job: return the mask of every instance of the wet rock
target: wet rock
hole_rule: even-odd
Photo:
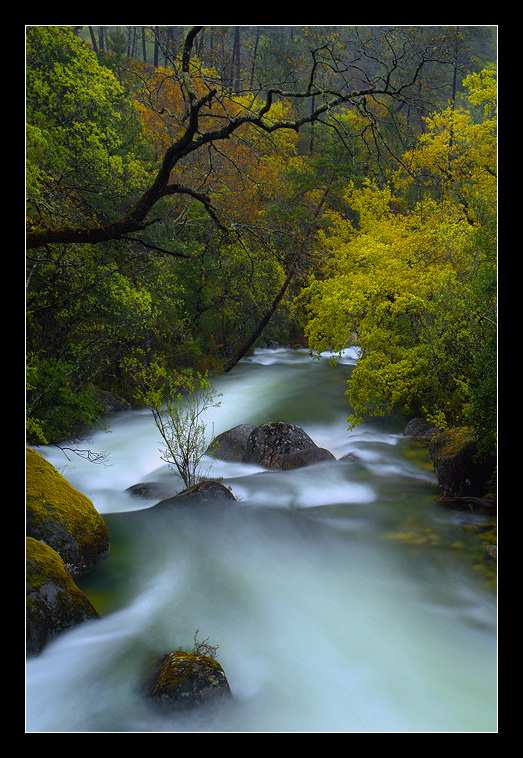
[[[108,391],[97,389],[96,391],[95,398],[103,416],[110,416],[117,413],[131,409],[130,403],[117,395]]]
[[[298,426],[282,422],[270,422],[256,427],[249,424],[239,425],[217,436],[206,451],[209,455],[222,460],[250,463],[254,463],[269,469],[293,469],[328,460],[335,460],[334,456],[326,449],[318,447],[306,432]]]
[[[218,435],[213,441],[205,453],[220,460],[237,462],[241,462],[243,458],[249,436],[256,426],[249,424],[240,424]]]
[[[47,545],[31,537],[26,537],[26,655],[31,656],[38,654],[50,640],[56,637],[63,631],[88,619],[98,618],[98,613],[84,594],[76,585],[59,554]]]
[[[441,430],[429,422],[422,418],[414,418],[409,421],[404,430],[403,434],[406,436],[423,440],[429,442],[435,434],[439,434]]]
[[[211,656],[180,651],[174,651],[160,659],[155,666],[158,672],[154,677],[150,677],[153,682],[149,695],[152,700],[161,705],[176,709],[184,709],[191,708],[231,695],[230,687],[221,665]]]
[[[197,484],[179,493],[174,496],[163,500],[156,504],[155,508],[167,505],[174,505],[187,502],[213,502],[227,500],[231,500],[235,501],[236,499],[230,490],[220,482],[209,480]]]
[[[290,454],[310,448],[317,448],[316,444],[304,430],[295,425],[282,422],[271,422],[256,427],[249,436],[243,458],[243,462],[255,463],[269,469],[281,469]]]
[[[127,488],[125,491],[131,495],[145,499],[160,500],[166,497],[170,493],[165,491],[166,487],[160,483],[156,482],[140,482]]]
[[[26,457],[26,535],[43,542],[55,550],[62,558],[68,571],[74,576],[83,574],[90,570],[107,554],[109,547],[109,539],[106,525],[91,501],[76,489],[43,457],[28,447]]]
[[[326,461],[335,461],[336,459],[334,455],[324,448],[316,447],[311,447],[301,450],[297,450],[286,455],[283,460],[281,468],[284,470],[294,469],[303,467]]]
[[[355,463],[360,462],[360,458],[353,452],[351,451],[339,458],[339,461],[344,462],[348,462]]]
[[[495,469],[495,457],[480,455],[475,434],[469,427],[457,427],[445,431],[433,436],[429,445],[429,454],[431,458],[441,491],[445,497],[481,497],[487,490],[489,481]]]

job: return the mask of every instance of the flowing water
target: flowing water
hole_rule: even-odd
[[[348,433],[346,383],[357,357],[348,350],[335,368],[325,359],[312,362],[306,350],[257,351],[215,382],[222,403],[206,415],[208,438],[238,424],[280,420],[301,425],[319,446],[329,449],[338,460],[292,471],[265,471],[253,465],[208,460],[210,477],[222,477],[238,502],[153,507],[157,501],[139,498],[124,491],[136,482],[155,482],[167,496],[184,488],[158,456],[159,436],[149,411],[130,411],[113,416],[109,431],[94,431],[89,447],[109,452],[108,465],[94,465],[50,447],[39,450],[74,486],[91,498],[106,522],[111,538],[111,554],[88,576],[78,582],[102,616],[63,633],[26,665],[27,732],[244,732],[495,732],[497,728],[497,604],[495,591],[482,571],[484,516],[448,510],[435,502],[438,493],[425,448],[402,436],[406,418],[368,419]],[[195,632],[216,647],[234,698],[190,713],[158,713],[144,700],[137,683],[149,653],[191,648]]]

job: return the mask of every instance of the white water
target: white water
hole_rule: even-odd
[[[111,534],[111,554],[81,585],[103,616],[66,632],[27,664],[27,732],[265,732],[496,732],[497,724],[496,596],[473,566],[449,548],[420,547],[386,538],[390,533],[425,529],[451,540],[467,539],[463,526],[473,517],[444,511],[435,502],[434,474],[406,454],[409,448],[401,433],[405,420],[372,420],[347,433],[346,380],[356,357],[350,350],[335,369],[323,361],[311,361],[306,351],[258,351],[216,382],[222,405],[208,413],[208,438],[238,424],[282,420],[301,425],[320,446],[328,448],[338,458],[352,451],[359,457],[356,462],[335,462],[287,472],[268,472],[251,465],[216,462],[209,473],[230,485],[238,503],[153,508],[154,503],[125,493],[126,487],[141,481],[161,482],[167,495],[183,488],[158,457],[159,437],[149,412],[128,411],[113,418],[110,433],[94,432],[89,446],[108,451],[110,466],[93,465],[50,448],[39,449],[103,514]],[[160,714],[150,708],[135,686],[147,654],[191,646],[196,629],[215,646],[234,696],[232,701],[186,715]]]

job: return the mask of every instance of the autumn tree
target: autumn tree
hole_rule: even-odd
[[[199,67],[192,60],[194,42],[203,27],[192,27],[187,33],[182,51],[172,75],[181,91],[185,105],[183,131],[166,150],[154,180],[136,201],[131,201],[129,209],[116,218],[98,223],[89,218],[32,218],[27,234],[27,245],[29,249],[60,242],[97,243],[141,232],[158,219],[151,218],[151,212],[163,198],[184,194],[200,202],[223,230],[227,230],[227,223],[217,217],[211,198],[206,194],[177,180],[175,174],[179,164],[193,154],[230,138],[246,125],[251,125],[269,135],[284,129],[299,130],[304,124],[312,122],[342,105],[361,107],[362,98],[384,97],[400,103],[412,96],[413,88],[420,71],[428,61],[447,61],[444,37],[420,43],[418,33],[412,40],[406,37],[397,48],[383,42],[384,55],[380,58],[381,72],[374,79],[354,88],[352,70],[356,64],[348,65],[328,46],[310,52],[310,76],[303,88],[290,90],[280,87],[268,87],[262,100],[242,108],[240,113],[230,115],[230,96],[202,76]],[[314,96],[318,105],[299,118],[281,120],[274,117],[274,106],[281,99],[291,102],[310,102]],[[322,74],[333,66],[336,71],[337,87],[323,87]],[[203,94],[199,94],[195,84],[198,80],[204,84]],[[39,67],[35,60],[30,69]],[[62,35],[72,34],[63,28]]]
[[[333,220],[324,212],[354,213],[339,186],[348,154],[364,167],[365,158],[356,146],[385,145],[386,108],[419,101],[417,82],[426,66],[449,61],[444,33],[437,39],[416,30],[378,30],[369,47],[366,33],[308,35],[302,30],[288,29],[277,68],[271,67],[271,36],[262,28],[224,38],[236,64],[241,56],[243,68],[235,67],[233,83],[210,50],[218,39],[202,28],[149,28],[140,38],[155,49],[155,67],[135,61],[126,60],[127,43],[121,30],[91,29],[99,56],[68,27],[27,27],[27,220],[29,417],[34,437],[49,440],[96,418],[95,385],[121,390],[132,377],[124,367],[158,360],[174,366],[197,363],[206,347],[230,359],[276,301],[285,285],[287,299],[291,283],[314,270],[317,227]],[[309,134],[300,142],[300,133],[314,123],[314,162],[308,163]],[[328,185],[320,219],[311,218]],[[324,151],[326,130],[334,139]]]
[[[307,329],[311,347],[318,351],[341,350],[355,341],[362,354],[349,382],[349,398],[356,415],[400,412],[424,416],[443,429],[447,424],[472,423],[490,448],[495,440],[496,287],[495,282],[496,155],[495,72],[485,72],[467,79],[472,104],[484,104],[484,118],[476,124],[468,111],[457,111],[453,106],[427,120],[427,129],[415,148],[404,155],[403,166],[392,183],[381,188],[368,179],[363,188],[349,188],[347,200],[358,213],[357,226],[337,215],[321,242],[332,257],[323,279],[312,278],[303,294],[311,315]],[[407,190],[412,185],[416,186],[415,201],[409,206],[399,189]]]

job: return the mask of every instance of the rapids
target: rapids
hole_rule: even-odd
[[[346,382],[358,356],[348,349],[334,368],[326,357],[312,362],[306,350],[259,350],[212,383],[221,394],[221,407],[209,409],[206,419],[208,439],[237,424],[282,420],[300,425],[320,447],[328,448],[338,460],[350,452],[354,457],[291,471],[265,471],[254,465],[207,460],[210,478],[222,478],[238,500],[219,504],[154,508],[155,502],[130,495],[125,489],[141,481],[157,482],[169,495],[184,488],[160,458],[158,434],[149,410],[131,410],[112,417],[109,431],[93,430],[88,447],[108,452],[107,465],[96,465],[48,446],[37,449],[92,501],[107,523],[111,539],[111,554],[89,575],[78,582],[102,616],[65,632],[26,664],[26,732],[254,733],[303,732],[495,732],[497,728],[497,596],[480,569],[484,545],[474,529],[483,519],[475,514],[447,510],[436,503],[437,489],[425,448],[402,435],[407,418],[366,418],[358,428],[347,432]],[[234,696],[231,701],[186,714],[158,714],[143,698],[136,683],[148,654],[192,646],[195,631],[215,646]]]

